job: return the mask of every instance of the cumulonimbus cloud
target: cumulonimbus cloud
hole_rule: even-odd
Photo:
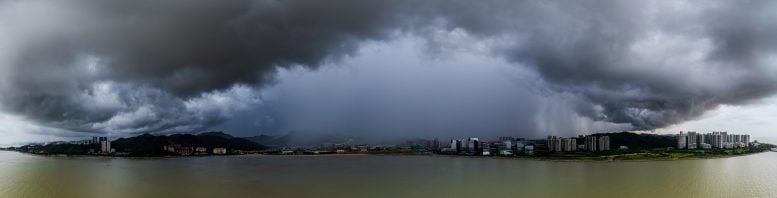
[[[23,115],[45,125],[77,131],[147,132],[177,130],[193,130],[224,119],[234,107],[214,106],[225,111],[212,110],[214,97],[258,97],[245,92],[246,87],[261,87],[271,82],[276,68],[300,65],[311,68],[353,54],[362,42],[390,40],[398,33],[412,34],[432,40],[429,29],[460,29],[476,38],[504,39],[504,43],[489,50],[517,65],[530,67],[538,72],[550,90],[579,95],[578,113],[596,120],[630,124],[637,129],[654,129],[693,119],[722,104],[741,104],[773,94],[777,89],[776,49],[777,23],[773,22],[776,4],[768,1],[731,2],[723,1],[579,1],[575,2],[531,1],[264,1],[86,1],[0,1],[0,77],[1,101],[3,110]],[[238,106],[260,103],[259,99],[240,100],[229,99]]]

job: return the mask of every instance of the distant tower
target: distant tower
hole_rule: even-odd
[[[110,142],[107,137],[99,137],[99,141],[101,146],[101,152],[104,153],[111,153],[111,147]]]
[[[478,138],[472,138],[472,137],[467,140],[467,151],[472,152],[479,152],[480,150],[480,142]]]
[[[687,134],[683,134],[683,133],[681,130],[677,137],[677,148],[680,149],[686,149],[687,147]]]
[[[689,149],[697,149],[699,145],[698,144],[698,137],[696,132],[692,131],[688,131],[686,135],[687,143],[686,142],[686,147]]]
[[[597,143],[597,137],[593,135],[588,135],[586,136],[585,137],[585,147],[587,151],[597,151],[598,148]]]
[[[557,142],[557,137],[555,136],[548,136],[546,144],[546,146],[549,152],[553,152],[558,151],[556,148],[558,143]]]
[[[609,136],[600,136],[598,139],[599,142],[598,145],[599,146],[598,151],[605,151],[610,150],[610,143]]]

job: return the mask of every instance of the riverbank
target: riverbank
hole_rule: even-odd
[[[649,157],[639,154],[634,154],[635,157],[622,157],[625,156],[633,156],[631,155],[589,157],[559,157],[537,156],[474,156],[452,155],[437,155],[435,156],[458,157],[473,158],[496,159],[505,159],[528,160],[542,161],[563,162],[627,162],[666,161],[689,160],[717,159],[724,158],[738,157],[767,152],[767,151],[756,152],[743,154],[721,155],[696,156],[691,153],[677,154],[659,157]]]
[[[716,154],[698,155],[698,153],[688,152],[662,153],[632,153],[616,155],[612,155],[590,156],[590,153],[585,153],[549,155],[528,155],[506,156],[483,156],[461,155],[434,154],[400,153],[344,153],[322,154],[288,155],[266,154],[246,154],[240,155],[236,154],[222,155],[213,155],[169,156],[121,156],[99,155],[76,155],[54,154],[41,154],[10,150],[0,150],[3,151],[15,152],[37,156],[54,157],[99,157],[129,159],[161,159],[184,158],[218,157],[227,156],[257,156],[318,157],[347,156],[430,156],[460,158],[501,159],[542,161],[561,162],[636,162],[661,161],[695,160],[727,158],[745,156],[753,154],[768,152],[769,149],[752,152],[735,154]]]

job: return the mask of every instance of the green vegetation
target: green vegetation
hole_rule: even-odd
[[[534,155],[521,155],[516,157],[523,158],[549,160],[626,160],[667,160],[690,159],[716,158],[749,154],[767,151],[769,149],[753,148],[740,148],[733,150],[693,150],[671,151],[641,150],[642,152],[631,152],[627,151],[615,152],[602,152],[598,153],[586,152],[562,153],[541,153]]]
[[[49,144],[47,145],[28,145],[17,148],[16,150],[26,152],[36,153],[41,154],[53,154],[76,155],[87,155],[91,151],[100,151],[100,145],[88,145],[66,144]]]
[[[522,158],[530,158],[548,160],[562,160],[560,161],[567,160],[603,160],[607,159],[595,153],[585,152],[575,152],[573,153],[538,153],[534,155],[521,155],[517,157]]]
[[[610,144],[613,149],[617,149],[621,146],[626,146],[631,149],[653,149],[657,148],[664,149],[668,147],[673,147],[677,145],[677,140],[675,136],[671,135],[663,135],[651,134],[624,132],[615,133],[597,134],[595,135],[605,135],[609,136],[610,140]]]
[[[288,145],[291,141],[292,137],[295,133],[290,133],[282,136],[276,137],[275,137],[268,135],[264,135],[249,137],[245,137],[245,140],[246,139],[259,144],[273,146],[279,146]]]
[[[643,150],[639,153],[624,153],[610,156],[612,160],[667,160],[690,159],[718,158],[725,157],[743,155],[768,151],[771,148],[775,147],[775,145],[767,144],[761,144],[761,145],[754,147],[730,149],[729,150],[719,149],[713,149],[681,150],[665,151],[656,149],[648,150]]]
[[[713,149],[681,150],[673,150],[665,148],[652,148],[630,149],[618,149],[601,152],[587,152],[583,151],[577,152],[565,152],[551,153],[539,151],[532,155],[500,156],[506,158],[515,158],[530,159],[547,160],[570,161],[656,161],[669,160],[717,158],[743,155],[768,151],[776,146],[774,145],[761,143],[759,146],[754,147],[731,149]]]
[[[209,150],[216,148],[225,148],[228,150],[234,150],[253,151],[266,149],[267,147],[242,138],[238,138],[219,132],[209,132],[197,135],[187,134],[178,134],[166,136],[162,135],[158,136],[148,134],[127,138],[121,138],[111,142],[111,147],[120,153],[130,156],[147,157],[177,155],[166,151],[162,147],[173,144],[185,147],[204,147]],[[74,144],[50,144],[46,145],[28,145],[14,149],[18,151],[39,154],[66,155],[87,155],[99,152],[101,148],[99,144],[90,144],[86,145]]]
[[[168,136],[156,136],[148,134],[144,134],[139,136],[128,138],[121,138],[112,142],[112,146],[119,152],[127,152],[131,156],[163,156],[174,155],[163,150],[163,147],[170,144],[178,144],[185,147],[204,147],[211,151],[214,148],[225,148],[228,150],[262,150],[267,148],[264,146],[242,138],[236,138],[220,132],[210,132],[198,135],[186,134],[176,134]]]

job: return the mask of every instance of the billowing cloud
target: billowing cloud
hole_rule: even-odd
[[[724,104],[744,104],[773,94],[777,89],[777,23],[773,21],[777,4],[769,1],[487,1],[247,1],[91,1],[1,1],[0,7],[0,102],[4,111],[23,116],[42,125],[74,131],[130,133],[196,130],[209,127],[232,117],[235,111],[263,103],[258,90],[273,82],[278,69],[300,66],[314,70],[322,65],[339,63],[343,58],[358,56],[357,50],[367,42],[386,42],[410,35],[421,39],[428,47],[428,52],[442,56],[463,48],[476,48],[516,66],[527,68],[538,75],[536,87],[566,97],[575,113],[595,121],[630,124],[635,129],[650,130],[697,118],[707,111]],[[531,116],[543,116],[539,111]]]
[[[44,124],[79,131],[150,132],[177,129],[197,129],[189,123],[205,126],[219,120],[224,115],[211,108],[224,108],[222,104],[205,103],[215,93],[240,84],[260,87],[269,81],[277,67],[300,65],[314,67],[323,61],[348,55],[363,40],[379,40],[387,37],[395,26],[391,16],[380,16],[382,5],[378,2],[309,2],[241,1],[220,2],[204,1],[134,2],[79,1],[74,2],[38,1],[3,1],[0,12],[4,47],[2,51],[3,90],[2,103],[5,110],[25,115]],[[196,117],[187,116],[192,107],[204,110],[195,112]],[[243,102],[242,99],[225,99],[229,102]]]
[[[752,1],[744,3],[699,1],[679,2],[607,2],[595,3],[587,2],[576,5],[549,2],[539,3],[542,11],[526,14],[520,14],[514,27],[504,34],[516,34],[515,45],[501,51],[509,60],[534,66],[553,89],[579,94],[587,103],[580,107],[578,112],[595,119],[618,123],[630,123],[637,129],[654,129],[696,118],[706,111],[722,104],[741,104],[773,94],[777,87],[777,72],[773,58],[777,49],[777,40],[772,35],[777,32],[777,24],[767,19],[773,17],[777,3]]]

